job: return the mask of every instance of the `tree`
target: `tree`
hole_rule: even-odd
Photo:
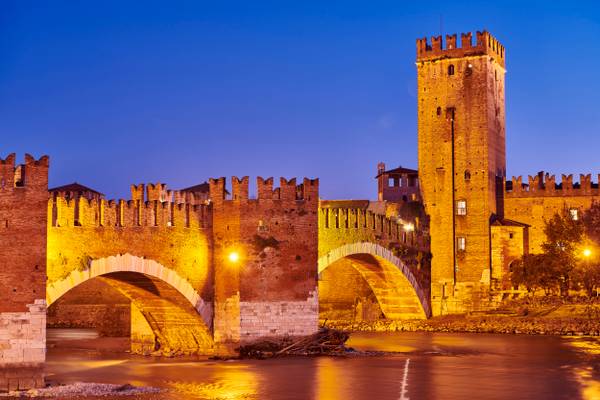
[[[559,286],[559,281],[558,274],[556,270],[556,264],[552,258],[545,254],[528,254],[513,263],[511,270],[511,281],[514,286],[525,286],[528,292],[532,293],[542,288],[547,296],[549,294]]]
[[[588,297],[592,297],[600,287],[600,265],[597,261],[593,260],[581,260],[578,264],[573,272],[574,281],[578,283],[585,290]]]
[[[597,245],[600,245],[600,202],[594,202],[589,209],[586,210],[582,217],[583,226],[584,226],[585,235],[592,241]]]
[[[600,288],[600,266],[598,254],[600,247],[600,203],[594,202],[589,209],[586,210],[582,217],[582,222],[587,240],[585,248],[590,250],[590,253],[584,256],[578,264],[575,273],[575,277],[580,286],[582,286],[590,297],[594,295],[597,289]]]
[[[568,209],[564,209],[562,213],[556,213],[550,220],[546,221],[544,232],[546,235],[546,240],[542,245],[543,252],[549,258],[546,265],[550,266],[558,281],[561,295],[566,296],[570,285],[573,271],[578,261],[577,251],[580,247],[584,237],[584,226],[580,219],[573,219]]]

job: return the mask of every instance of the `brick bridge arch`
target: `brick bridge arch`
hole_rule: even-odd
[[[412,318],[429,318],[431,314],[431,309],[429,293],[420,283],[409,267],[399,258],[386,248],[376,243],[368,242],[358,242],[343,245],[329,251],[318,259],[318,265],[319,277],[329,267],[341,260],[349,260],[354,268],[366,281],[377,298],[382,311],[386,317],[391,319]],[[416,295],[419,307],[415,310],[414,304],[410,304]],[[413,310],[407,312],[407,307]]]
[[[208,327],[212,327],[212,307],[209,303],[205,302],[188,281],[182,277],[175,271],[153,260],[136,256],[126,253],[126,254],[107,257],[91,260],[87,268],[83,270],[73,270],[66,278],[48,284],[46,290],[46,301],[49,306],[69,291],[82,283],[94,278],[112,273],[123,272],[135,272],[156,278],[168,284],[179,292],[194,308],[202,318]]]

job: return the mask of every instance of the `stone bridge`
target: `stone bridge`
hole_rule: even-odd
[[[17,165],[13,154],[0,162],[0,266],[2,270],[0,298],[0,366],[17,366],[22,374],[14,379],[0,371],[0,388],[39,386],[43,370],[46,324],[51,327],[92,327],[109,336],[130,336],[131,350],[143,354],[228,354],[241,343],[267,336],[304,335],[316,332],[320,319],[358,321],[382,318],[424,318],[431,315],[422,237],[406,224],[371,211],[368,206],[319,201],[318,180],[304,179],[301,183],[281,178],[276,189],[272,178],[256,178],[257,197],[249,197],[249,177],[232,178],[229,188],[224,178],[211,179],[205,196],[169,191],[161,184],[131,186],[131,200],[106,201],[99,193],[48,192],[47,180],[49,163],[46,156],[38,160],[26,155],[25,164]]]
[[[318,261],[320,312],[320,319],[354,321],[371,320],[383,317],[389,319],[418,319],[431,317],[427,239],[415,225],[393,217],[387,217],[384,211],[371,210],[369,201],[321,201],[319,213],[319,256]]]
[[[213,353],[213,296],[212,235],[209,205],[164,201],[164,185],[148,185],[144,199],[144,186],[132,186],[132,201],[110,201],[81,197],[73,198],[62,193],[55,193],[48,203],[47,250],[47,276],[46,301],[49,308],[49,326],[97,327],[101,330],[126,333],[132,337],[132,350],[143,353],[158,351],[165,353]],[[97,318],[99,312],[106,316],[112,302],[106,300],[116,295],[116,291],[123,296],[129,307],[118,308],[120,315],[113,308],[110,318]],[[87,304],[86,312],[77,312],[82,301]],[[83,300],[80,291],[89,294]],[[102,291],[110,286],[113,291]]]

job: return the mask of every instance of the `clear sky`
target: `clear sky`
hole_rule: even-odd
[[[593,2],[427,1],[187,1],[2,1],[0,7],[0,156],[13,152],[51,155],[50,185],[57,185],[78,181],[112,196],[128,196],[129,183],[161,181],[176,189],[199,183],[210,177],[242,175],[320,177],[322,198],[376,198],[376,162],[385,161],[388,167],[417,165],[416,115],[415,39],[440,33],[456,33],[487,29],[505,45],[507,57],[507,174],[534,174],[541,169],[556,173],[600,173],[600,7]]]

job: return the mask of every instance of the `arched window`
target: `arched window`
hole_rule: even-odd
[[[464,177],[465,181],[469,181],[471,179],[471,175],[469,170],[465,170],[464,175]]]
[[[454,75],[455,71],[454,64],[453,66],[452,64],[448,66],[448,75]]]
[[[442,111],[441,107],[437,107],[437,116],[441,116],[442,112]]]

